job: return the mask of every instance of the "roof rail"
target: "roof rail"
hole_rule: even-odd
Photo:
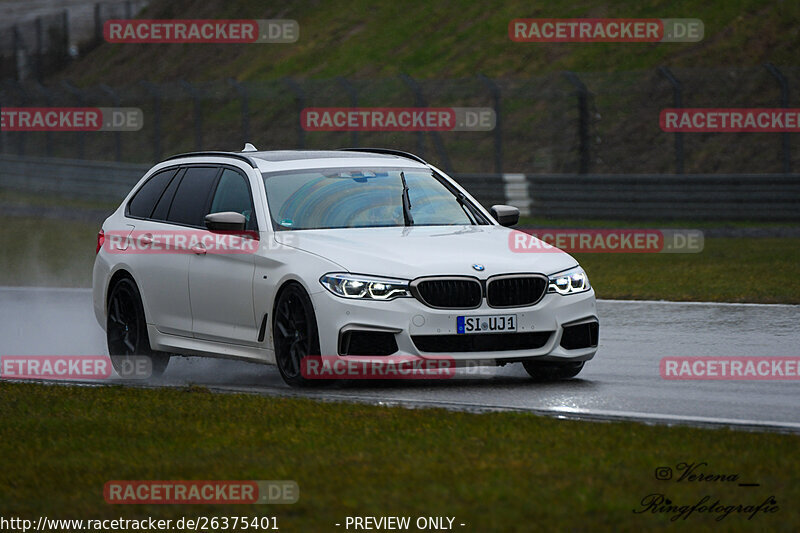
[[[203,156],[224,157],[228,157],[238,159],[247,163],[253,168],[258,168],[256,163],[249,157],[238,153],[215,151],[201,151],[197,152],[191,152],[173,155],[163,160],[163,162],[180,158]]]
[[[429,164],[424,159],[414,154],[407,152],[393,149],[383,148],[341,148],[340,151],[364,152],[390,155],[394,155],[414,160],[426,165]]]

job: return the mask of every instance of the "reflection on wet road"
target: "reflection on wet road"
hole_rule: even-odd
[[[449,380],[361,382],[311,391],[292,391],[283,383],[275,367],[244,362],[187,357],[174,358],[164,376],[152,385],[177,386],[196,384],[221,390],[276,394],[298,394],[336,399],[357,399],[363,401],[469,409],[498,408],[603,418],[631,417],[656,422],[692,421],[779,425],[800,432],[800,381],[666,381],[659,376],[659,360],[667,356],[800,356],[800,306],[783,306],[600,301],[597,308],[601,319],[600,349],[576,380],[544,384],[531,382],[520,364],[483,369],[479,375],[462,373]],[[54,289],[0,288],[0,355],[92,355],[105,353],[104,333],[94,320],[89,289]]]

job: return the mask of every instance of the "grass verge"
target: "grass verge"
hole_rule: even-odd
[[[795,482],[800,463],[799,436],[685,428],[652,427],[633,423],[596,423],[559,420],[518,413],[471,414],[434,409],[405,409],[353,404],[321,403],[312,400],[212,394],[200,389],[89,388],[0,383],[2,428],[0,432],[0,516],[87,518],[274,515],[286,531],[336,531],[347,515],[454,516],[464,531],[529,531],[533,524],[548,524],[547,529],[635,530],[675,528],[668,513],[633,513],[647,494],[663,493],[678,505],[692,504],[707,495],[725,505],[757,505],[770,496],[775,498],[778,511],[748,519],[735,512],[717,522],[718,514],[696,513],[681,522],[695,530],[798,530],[800,486]],[[107,480],[229,479],[291,479],[300,485],[300,502],[284,506],[108,505],[101,494]],[[739,475],[738,482],[659,481],[654,469],[684,462],[707,462],[699,471]],[[739,482],[760,483],[756,488],[738,487]]]
[[[703,252],[696,254],[575,254],[576,258],[587,271],[599,297],[619,299],[658,299],[682,301],[710,301],[800,304],[800,238],[737,238],[706,238]],[[81,222],[19,217],[0,217],[0,285],[25,285],[90,287],[97,225]],[[626,227],[669,227],[644,223],[637,223]],[[567,225],[573,227],[593,227],[582,223]],[[594,227],[616,227],[610,223],[604,223]]]
[[[338,76],[378,77],[407,73],[413,77],[432,78],[471,76],[480,71],[489,76],[521,77],[562,70],[622,71],[666,65],[673,66],[759,65],[768,60],[778,65],[795,64],[798,35],[792,31],[800,10],[795,3],[748,0],[725,4],[682,0],[618,1],[588,0],[579,4],[562,0],[538,5],[520,0],[484,3],[431,2],[376,3],[365,0],[338,0],[322,3],[305,0],[279,5],[250,0],[153,0],[141,19],[180,18],[187,12],[198,18],[296,19],[300,25],[300,39],[296,44],[263,46],[206,44],[202,47],[182,45],[104,44],[73,64],[66,75],[80,82],[128,82],[132,76],[148,76],[151,80],[222,79],[230,75],[246,80],[297,76],[327,78]],[[698,18],[704,22],[703,42],[650,44],[610,43],[514,43],[507,31],[510,20],[529,17]]]
[[[710,238],[705,240],[703,252],[694,254],[634,254],[580,253],[574,255],[587,272],[599,298],[622,299],[659,299],[681,301],[707,301],[799,304],[800,300],[800,238]]]
[[[91,287],[93,261],[95,256],[96,238],[100,224],[29,217],[16,217],[0,216],[0,285],[25,286]]]
[[[113,202],[89,198],[79,198],[67,197],[50,194],[39,194],[13,190],[12,189],[0,188],[0,203],[24,206],[51,207],[56,207],[80,209],[108,209],[110,212],[118,208],[119,202]]]

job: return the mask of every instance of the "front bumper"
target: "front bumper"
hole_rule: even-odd
[[[414,298],[400,298],[389,301],[350,300],[336,296],[325,290],[311,294],[318,324],[321,355],[342,355],[340,335],[348,331],[383,331],[394,335],[398,350],[390,355],[415,356],[425,359],[446,356],[456,361],[482,361],[493,360],[498,363],[532,359],[557,362],[584,361],[591,359],[597,351],[597,346],[567,350],[561,346],[563,326],[586,321],[597,321],[595,294],[593,289],[584,293],[568,295],[548,294],[534,306],[506,309],[491,308],[484,301],[480,308],[464,310],[443,310],[430,308]],[[521,349],[492,349],[492,341],[480,339],[481,351],[422,351],[413,338],[419,336],[457,336],[456,321],[457,316],[500,315],[517,314],[518,333],[551,333],[540,347]],[[476,335],[483,337],[514,334],[485,333]],[[375,360],[385,360],[386,356],[374,355]]]

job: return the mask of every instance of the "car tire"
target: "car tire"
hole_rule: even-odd
[[[291,283],[282,289],[275,303],[272,324],[276,364],[283,380],[292,387],[307,387],[323,385],[326,380],[310,379],[303,377],[301,367],[303,358],[309,356],[320,355],[320,347],[318,329],[313,305],[310,298],[302,286],[297,283]]]
[[[536,381],[541,381],[541,382],[562,380],[572,378],[578,375],[585,365],[585,361],[564,363],[547,363],[536,361],[524,361],[523,365],[528,374]]]
[[[134,281],[128,278],[123,278],[114,284],[109,293],[106,326],[107,345],[110,358],[114,369],[119,375],[124,376],[130,372],[132,357],[137,356],[145,356],[150,358],[151,364],[151,372],[150,377],[158,377],[162,375],[168,366],[170,355],[166,353],[155,351],[151,349],[145,316],[140,293]]]

